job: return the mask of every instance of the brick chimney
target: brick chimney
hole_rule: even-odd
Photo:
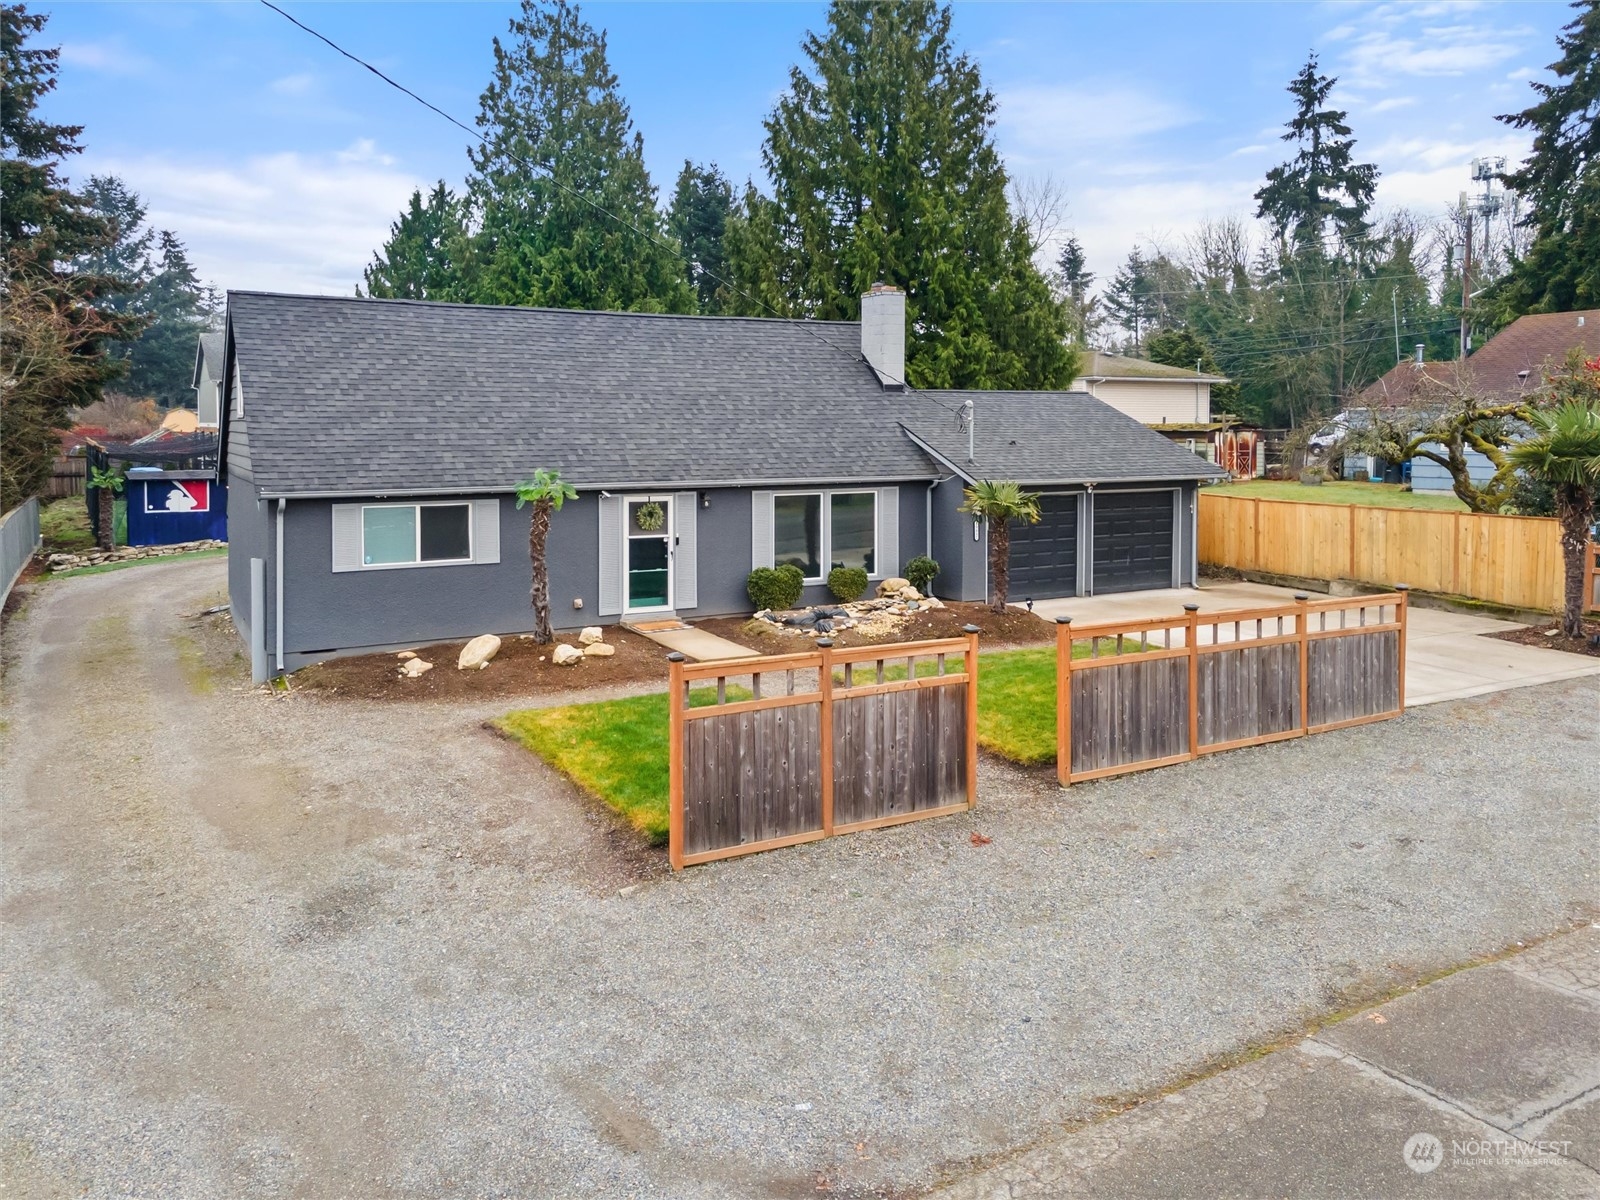
[[[904,391],[905,369],[905,293],[898,288],[880,281],[873,284],[870,290],[861,297],[861,347],[863,356],[877,374],[881,384],[887,390]]]

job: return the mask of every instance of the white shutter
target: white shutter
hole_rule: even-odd
[[[337,572],[355,571],[362,569],[362,504],[334,504],[332,508],[332,571]]]
[[[898,576],[900,572],[898,487],[884,487],[877,489],[877,520],[876,575],[886,578]]]
[[[772,567],[774,554],[773,541],[773,491],[753,491],[752,496],[752,568]]]
[[[624,499],[619,496],[600,496],[599,501],[599,578],[597,615],[620,615],[623,610],[624,571]]]
[[[698,493],[692,491],[674,494],[672,505],[672,517],[675,529],[676,543],[674,550],[674,608],[680,610],[692,609],[698,607],[697,588],[697,513]]]
[[[491,498],[472,501],[472,533],[473,563],[490,564],[500,562],[500,500]]]

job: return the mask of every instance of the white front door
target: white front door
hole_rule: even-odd
[[[625,608],[627,612],[669,611],[673,606],[673,549],[674,545],[672,499],[670,495],[627,497],[624,507],[625,535]]]

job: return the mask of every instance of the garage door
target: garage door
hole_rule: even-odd
[[[1076,596],[1077,526],[1078,494],[1047,494],[1040,497],[1041,520],[1036,524],[1012,524],[1009,563],[1009,595],[1014,600]]]
[[[1097,492],[1093,499],[1094,561],[1093,590],[1098,594],[1171,587],[1174,544],[1174,503],[1171,491],[1123,493]]]

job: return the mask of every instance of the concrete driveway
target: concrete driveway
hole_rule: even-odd
[[[1524,646],[1483,635],[1519,628],[1517,623],[1411,605],[1409,611],[1406,653],[1406,708],[1557,681],[1600,674],[1600,660],[1561,651]],[[1257,583],[1207,581],[1198,589],[1168,589],[1084,598],[1053,599],[1035,602],[1033,613],[1053,623],[1058,616],[1070,616],[1077,625],[1182,614],[1184,604],[1197,603],[1202,613],[1292,603],[1294,590]]]

